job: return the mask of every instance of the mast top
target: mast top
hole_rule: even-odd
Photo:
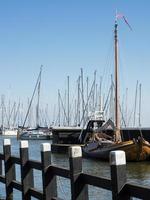
[[[117,18],[116,16],[114,29],[115,38],[117,38],[117,29],[118,25]]]

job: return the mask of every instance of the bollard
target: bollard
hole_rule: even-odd
[[[31,169],[28,163],[29,159],[28,148],[28,141],[20,141],[20,157],[21,165],[20,163],[21,167],[21,174],[22,190],[22,199],[25,200],[31,200],[31,197],[29,193],[29,189],[32,187],[34,187],[33,174],[33,169]]]
[[[57,197],[57,187],[56,176],[51,172],[49,171],[51,170],[47,170],[48,166],[52,165],[51,164],[51,147],[49,143],[44,143],[42,144],[41,145],[41,156],[42,170],[43,186],[43,199],[46,200],[54,198],[52,197]]]
[[[110,154],[110,158],[111,176],[112,194],[112,199],[115,200],[126,200],[130,199],[129,194],[123,190],[123,188],[126,183],[126,161],[125,152],[120,150],[116,150],[118,151],[111,151]]]
[[[88,186],[83,183],[85,182],[81,179],[82,167],[82,151],[80,146],[71,146],[73,147],[69,147],[69,156],[70,172],[71,190],[71,200],[88,200]]]
[[[16,179],[15,176],[15,165],[12,163],[11,158],[11,144],[10,139],[4,139],[3,147],[4,157],[5,173],[5,181],[6,195],[6,199],[9,200],[13,199],[13,188],[11,182],[12,184],[12,181]]]

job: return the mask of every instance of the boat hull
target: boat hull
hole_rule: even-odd
[[[2,133],[2,135],[7,136],[17,136],[17,134],[18,130],[3,130]]]
[[[21,133],[19,137],[19,139],[24,140],[50,140],[51,139],[51,135],[47,133],[44,133],[40,131],[41,132],[37,131],[26,131],[22,133]]]
[[[100,159],[108,160],[109,159],[109,155],[111,151],[113,151],[120,150],[125,151],[126,156],[126,160],[129,161],[141,161],[150,160],[150,144],[149,144],[145,141],[134,141],[130,140],[130,141],[121,142],[117,144],[118,143],[113,144],[109,144],[111,145],[105,147],[101,147],[97,144],[96,143],[98,142],[95,142],[95,149],[93,144],[93,148],[92,149],[92,145],[88,144],[83,147],[83,155],[87,157],[93,158]]]

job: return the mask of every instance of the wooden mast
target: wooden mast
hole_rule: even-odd
[[[115,59],[115,123],[116,127],[115,134],[115,140],[119,142],[121,141],[120,128],[120,119],[119,104],[119,86],[118,82],[119,84],[118,71],[118,40],[117,29],[118,25],[117,22],[117,18],[115,21],[114,39],[115,45],[115,57],[114,55]]]

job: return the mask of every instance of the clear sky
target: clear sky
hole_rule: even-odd
[[[142,85],[142,124],[145,126],[150,126],[150,121],[149,117],[150,113],[150,21],[150,0],[69,0],[27,0],[23,1],[15,0],[1,0],[0,3],[0,84],[0,93],[15,99],[20,98],[26,101],[27,97],[31,97],[41,63],[44,67],[42,77],[42,89],[43,101],[47,103],[52,107],[57,100],[57,89],[63,90],[66,86],[66,77],[69,75],[72,82],[74,85],[82,66],[85,76],[89,76],[93,77],[94,70],[97,70],[98,74],[103,76],[109,56],[113,59],[110,55],[110,46],[113,45],[113,28],[116,8],[119,13],[123,13],[127,18],[134,31],[130,31],[124,22],[119,19],[119,31],[120,63],[120,75],[121,89],[129,88],[129,94],[134,102],[135,89],[137,79]],[[109,71],[108,76],[113,72]]]

